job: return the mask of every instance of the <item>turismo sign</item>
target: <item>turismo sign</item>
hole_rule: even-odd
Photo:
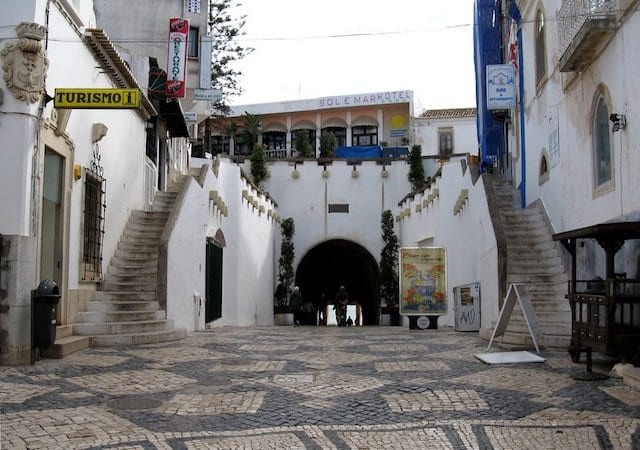
[[[62,109],[134,109],[139,107],[140,103],[140,93],[138,89],[120,89],[98,88],[56,88],[54,96],[54,107]]]

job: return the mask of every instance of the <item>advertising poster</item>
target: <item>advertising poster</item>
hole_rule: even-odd
[[[169,37],[167,71],[166,89],[165,96],[172,98],[180,98],[185,97],[186,91],[186,77],[187,43],[189,31],[189,21],[181,18],[171,18],[169,26]]]
[[[400,269],[400,315],[445,315],[448,311],[446,276],[446,249],[437,247],[421,247],[419,248],[401,248],[399,265]]]

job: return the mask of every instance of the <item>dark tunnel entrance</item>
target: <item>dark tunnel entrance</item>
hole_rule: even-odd
[[[317,307],[322,305],[322,294],[325,294],[326,304],[333,304],[339,287],[344,285],[349,294],[349,304],[360,304],[362,312],[362,325],[379,325],[379,274],[377,261],[365,248],[351,241],[339,239],[335,239],[324,242],[309,250],[299,263],[294,282],[300,287],[304,300],[311,300]]]

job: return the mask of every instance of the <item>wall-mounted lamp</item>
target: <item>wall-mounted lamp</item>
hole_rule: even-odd
[[[626,127],[626,118],[624,114],[618,114],[614,113],[610,115],[609,119],[612,123],[613,124],[612,128],[612,132],[616,132],[620,130],[624,130]]]

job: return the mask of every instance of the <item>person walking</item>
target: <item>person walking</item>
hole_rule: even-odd
[[[303,305],[302,298],[299,287],[295,286],[289,300],[289,304],[294,316],[294,326],[299,326],[302,314],[302,309]]]
[[[336,319],[339,327],[344,327],[346,324],[346,318],[348,298],[348,294],[344,286],[340,286],[339,290],[336,295],[334,309],[336,312]]]

